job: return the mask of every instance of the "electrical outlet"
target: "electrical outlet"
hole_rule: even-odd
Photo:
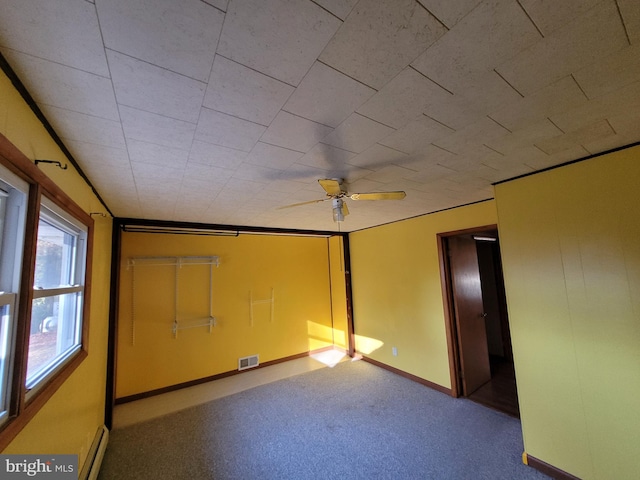
[[[393,346],[392,349],[392,355],[397,357],[398,353],[397,347]]]

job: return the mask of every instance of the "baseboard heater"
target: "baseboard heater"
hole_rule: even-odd
[[[251,368],[256,367],[259,365],[259,356],[257,355],[253,355],[251,356],[239,358],[238,363],[238,369],[239,371],[244,370]]]
[[[108,442],[109,434],[109,430],[103,425],[98,430],[89,451],[82,470],[79,475],[79,480],[97,480],[100,468]]]

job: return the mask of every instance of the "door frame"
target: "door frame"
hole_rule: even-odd
[[[450,271],[450,262],[447,253],[446,243],[448,238],[460,235],[466,235],[484,232],[488,230],[498,230],[497,224],[487,225],[447,232],[437,233],[437,242],[440,270],[441,284],[444,308],[445,324],[451,384],[451,396],[456,398],[461,396],[460,373],[460,355],[458,341],[458,336],[455,317],[453,290]]]

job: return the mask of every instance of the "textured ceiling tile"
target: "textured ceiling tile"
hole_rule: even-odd
[[[615,135],[609,136],[602,138],[586,141],[582,146],[591,154],[595,154],[605,152],[614,149],[619,148],[620,145],[629,145],[633,143],[637,143],[640,139],[640,136],[636,127],[640,122],[640,114],[634,118],[634,126],[632,129],[618,130],[618,126],[611,123],[616,132]]]
[[[426,166],[422,169],[416,173],[411,174],[409,177],[412,181],[418,182],[424,184],[430,184],[444,178],[449,177],[454,171],[438,163],[434,163]]]
[[[265,193],[270,192],[275,192],[285,194],[296,192],[300,190],[302,186],[299,182],[288,180],[283,179],[279,179],[271,182],[265,187]]]
[[[519,150],[524,147],[530,146],[539,141],[555,137],[564,133],[546,117],[543,120],[536,123],[533,123],[506,135],[486,141],[485,144],[489,147],[505,155],[507,155]]]
[[[637,0],[602,0],[589,10],[594,1],[500,0],[398,0],[328,0],[98,0],[4,0],[0,20],[0,49],[110,210],[123,217],[336,230],[328,201],[285,210],[278,207],[301,201],[326,198],[317,178],[345,178],[351,191],[406,190],[407,198],[400,202],[348,202],[352,213],[340,227],[344,231],[368,227],[491,197],[492,189],[488,184],[640,141],[640,12]],[[355,63],[344,68],[390,80],[373,93],[359,78],[316,59],[340,28],[335,40],[342,42],[359,28],[364,32],[333,60],[347,62],[356,51]],[[431,22],[444,22],[451,28],[426,49],[413,38]],[[236,61],[214,52],[227,6],[231,11],[224,26],[228,50],[248,57]],[[521,98],[502,69],[518,62],[525,85]],[[195,114],[204,114],[197,142],[193,140],[197,128]],[[365,125],[344,127],[349,115]],[[52,65],[30,72],[28,62],[44,64]],[[342,148],[324,143],[334,124],[339,129],[328,139]],[[549,78],[560,78],[550,86],[537,85]],[[236,148],[214,145],[211,141],[233,144]],[[413,11],[414,20],[397,21]],[[358,155],[343,148],[365,148]],[[431,20],[414,24],[416,17]]]
[[[480,164],[487,158],[493,158],[501,155],[483,145],[479,144],[474,145],[469,145],[464,148],[459,150],[460,153],[457,153],[443,161],[439,162],[440,164],[457,172],[470,170],[476,167]]]
[[[243,151],[195,140],[197,141],[193,142],[189,156],[189,162],[232,169],[235,168],[247,157],[248,153]]]
[[[54,107],[50,106],[40,106],[46,117],[50,119],[52,125],[58,134],[66,139],[75,140],[99,145],[110,146],[124,149],[126,145],[121,124],[117,121],[96,117]]]
[[[348,163],[363,168],[376,171],[392,163],[393,164],[406,167],[405,162],[410,161],[410,157],[404,153],[379,144],[374,144],[362,153],[348,160]]]
[[[427,110],[432,103],[440,103],[452,95],[448,92],[428,79],[418,72],[411,68],[406,68],[396,77],[357,110],[360,114],[394,128],[401,128]]]
[[[626,114],[640,109],[640,81],[633,83],[590,101],[581,104],[572,109],[567,109],[555,115],[551,116],[551,120],[560,128],[566,132],[573,131],[586,126],[608,118]]]
[[[628,40],[614,1],[602,3],[557,30],[511,60],[498,67],[497,71],[523,95],[527,95],[585,66],[602,59],[627,46]]]
[[[229,0],[203,0],[204,2],[209,4],[223,11],[225,13],[228,7]]]
[[[625,27],[630,39],[631,44],[636,45],[640,44],[640,10],[638,6],[637,0],[616,0],[616,4],[618,5]]]
[[[549,155],[551,155],[581,146],[584,143],[600,140],[613,136],[615,133],[608,122],[605,119],[592,125],[587,126],[575,131],[571,132],[546,140],[536,142],[536,146],[541,150]]]
[[[95,175],[96,179],[94,186],[98,187],[100,194],[106,194],[116,198],[121,197],[137,197],[135,182],[133,178],[133,174],[130,167],[127,170],[119,169],[120,170],[103,168],[92,166],[88,166],[84,173]],[[113,186],[114,182],[120,186],[116,192]]]
[[[452,134],[454,130],[422,114],[420,114],[417,118],[396,131],[382,139],[378,143],[409,154],[413,153],[423,146],[427,145],[433,141]]]
[[[204,83],[116,52],[108,50],[107,54],[111,71],[116,97],[119,104],[194,123],[198,120],[206,86]]]
[[[89,168],[118,171],[130,168],[130,163],[127,150],[123,148],[116,148],[63,138],[63,142],[69,149],[72,154],[79,162],[82,169]]]
[[[28,1],[20,0],[3,0],[0,18],[0,46],[19,46],[20,52],[102,76],[108,77],[109,73],[97,19],[95,7],[82,0],[59,0],[55,2],[48,0]]]
[[[619,51],[601,61],[588,66],[574,73],[574,77],[580,86],[585,92],[589,98],[594,98],[606,94],[633,82],[640,80],[640,43],[637,45],[630,46]]]
[[[203,108],[195,135],[195,139],[201,141],[248,152],[252,149],[266,129],[264,126],[205,108]]]
[[[21,53],[11,50],[7,50],[3,53],[18,76],[25,79],[25,83],[36,102],[98,117],[114,120],[119,120],[118,112],[111,81],[107,78]],[[48,88],[39,88],[45,84]]]
[[[323,62],[375,89],[380,89],[436,40],[446,32],[445,28],[432,16],[414,0],[361,0],[323,52],[319,59]]]
[[[577,159],[583,158],[588,156],[591,153],[581,145],[576,144],[572,147],[558,152],[553,154],[546,157],[547,161],[545,165],[541,165],[536,168],[546,168],[551,166],[555,166]]]
[[[253,195],[264,189],[265,185],[260,182],[256,182],[248,180],[236,178],[232,176],[225,185],[221,193],[223,197],[230,198],[234,198],[242,202],[246,201],[248,197]]]
[[[286,111],[319,123],[333,127],[337,126],[373,95],[376,91],[364,85],[321,63],[316,62],[288,100],[284,107]]]
[[[208,79],[224,17],[224,13],[198,0],[185,0],[178,2],[171,0],[110,0],[97,3],[101,29],[106,47],[192,78],[203,81]]]
[[[630,139],[629,141],[618,144],[620,145],[626,145],[640,140],[640,132],[638,128],[640,124],[640,107],[619,112],[610,116],[608,120],[617,135]]]
[[[213,186],[218,186],[222,187],[232,176],[235,169],[223,168],[212,165],[206,165],[189,161],[186,166],[184,172],[184,179],[198,180],[207,182]]]
[[[460,153],[469,147],[473,147],[485,144],[493,140],[499,139],[510,133],[507,129],[499,125],[488,117],[482,117],[479,121],[469,125],[448,136],[432,142],[439,147],[454,153]]]
[[[149,189],[166,185],[173,185],[175,188],[175,183],[176,179],[181,179],[183,175],[183,168],[178,168],[166,166],[162,166],[144,163],[132,163],[132,169],[137,185],[143,185]]]
[[[170,197],[160,194],[139,194],[140,202],[141,216],[148,219],[163,218],[174,219],[173,214],[175,206],[175,197]]]
[[[548,155],[533,145],[517,148],[508,155],[502,157],[496,156],[482,160],[482,164],[494,169],[498,172],[500,177],[497,181],[506,180],[535,170],[530,164],[541,163],[548,164]]]
[[[258,142],[246,158],[246,163],[254,165],[259,165],[276,169],[285,169],[302,157],[302,153],[297,151],[291,150],[268,144],[262,142]]]
[[[461,129],[452,134],[433,142],[440,147],[456,153],[467,146],[472,145],[478,145],[499,139],[510,133],[507,129],[487,117],[482,117],[480,120]]]
[[[433,144],[430,144],[420,149],[419,154],[416,158],[417,160],[417,164],[410,164],[410,168],[418,170],[422,169],[424,165],[443,164],[445,163],[455,156],[455,154],[444,149],[440,148]],[[417,165],[422,163],[422,167]]]
[[[194,208],[194,200],[198,199],[195,203],[200,204],[201,207],[206,208],[213,200],[217,194],[223,187],[225,183],[213,183],[205,178],[200,179],[196,178],[190,178],[185,175],[180,188],[179,199],[178,201],[188,200],[185,205],[188,209],[189,205]]]
[[[279,177],[278,180],[293,181],[300,184],[304,188],[308,188],[312,186],[314,192],[317,187],[317,179],[327,177],[327,171],[320,168],[304,165],[297,162],[288,167]]]
[[[336,175],[355,154],[351,152],[323,143],[317,143],[311,150],[298,160],[297,164],[305,165],[329,171],[336,171]]]
[[[218,54],[294,86],[299,83],[320,53],[342,23],[341,21],[312,2],[304,0],[275,0],[268,2],[261,0],[236,0],[229,5],[218,49]]]
[[[291,86],[232,61],[218,55],[215,59],[203,105],[208,108],[239,117],[259,124],[268,126],[295,89]]]
[[[367,148],[394,131],[393,129],[375,121],[358,114],[353,114],[323,140],[324,143],[346,150],[357,153],[361,153]]]
[[[532,20],[544,36],[548,36],[552,32],[568,23],[576,17],[586,12],[603,0],[567,0],[557,1],[535,0],[521,0],[519,2]]]
[[[353,8],[358,2],[360,0],[316,0],[316,3],[320,5],[338,17],[343,20],[347,17]]]
[[[266,184],[275,178],[278,178],[281,170],[258,165],[247,164],[243,163],[233,172],[232,178],[252,181]]]
[[[186,165],[189,152],[186,150],[144,142],[132,139],[128,139],[126,144],[131,162],[139,162],[171,167],[183,167]]]
[[[479,4],[481,0],[462,0],[452,1],[430,0],[418,0],[420,3],[449,28],[451,28]]]
[[[433,119],[453,129],[460,129],[476,121],[489,113],[468,102],[465,97],[458,95],[447,95],[429,98],[429,103],[425,108],[423,113]]]
[[[128,107],[120,106],[120,113],[125,137],[150,143],[188,150],[192,143],[196,126],[194,124],[139,110]]]
[[[458,97],[462,98],[469,108],[485,114],[518,101],[522,96],[500,76],[493,70],[492,71],[470,74],[471,73],[463,74],[458,77],[452,77],[443,78],[441,85],[448,89]]]
[[[484,165],[479,165],[455,176],[451,179],[459,184],[467,186],[471,190],[483,189],[489,186],[489,184],[497,180],[497,171]]]
[[[388,183],[399,180],[405,178],[409,178],[417,172],[395,165],[388,165],[366,176],[366,179],[375,181],[383,183]]]
[[[264,134],[261,139],[263,142],[305,153],[330,133],[333,129],[324,125],[281,111],[276,117]]]
[[[524,128],[533,123],[537,123],[545,118],[570,110],[584,104],[588,101],[584,94],[572,77],[565,77],[543,89],[516,102],[510,106],[491,113],[490,117],[512,131]]]
[[[510,0],[499,0],[488,2],[483,2],[411,64],[428,77],[445,86],[450,81],[453,87],[467,76],[488,72],[540,39],[540,35],[517,3]]]

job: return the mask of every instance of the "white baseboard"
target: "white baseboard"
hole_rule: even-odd
[[[96,480],[98,476],[100,468],[108,442],[109,436],[109,430],[103,425],[97,431],[88,454],[82,470],[79,475],[79,480]]]

